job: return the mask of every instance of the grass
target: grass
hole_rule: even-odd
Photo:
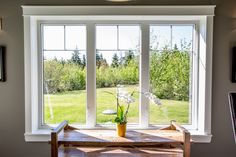
[[[83,89],[78,91],[70,91],[62,93],[56,94],[45,95],[44,99],[45,103],[44,111],[45,115],[44,118],[46,123],[59,123],[64,120],[68,120],[71,123],[84,124],[86,121],[86,93]],[[182,124],[186,124],[190,123],[189,120],[189,102],[185,101],[165,100],[161,100],[163,106],[157,106],[154,104],[150,103],[149,114],[150,115],[149,119],[151,124],[168,124],[170,120],[175,120]],[[110,122],[115,116],[101,114],[103,113],[101,112],[107,109],[111,109],[116,110],[116,101],[115,97],[111,94],[105,92],[108,91],[114,93],[116,92],[116,88],[97,88],[97,123],[103,123]],[[139,115],[139,107],[138,100],[139,94],[135,92],[134,96],[136,100],[135,102],[131,104],[130,109],[128,115],[128,123],[138,123]],[[130,86],[126,89],[131,92],[134,90],[137,90],[137,86]],[[51,105],[51,110],[53,117],[51,117],[50,112],[50,107]]]

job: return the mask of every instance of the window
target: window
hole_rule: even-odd
[[[191,119],[195,119],[194,115],[192,114],[196,108],[194,108],[195,104],[191,100],[193,95],[197,94],[197,90],[192,86],[194,83],[192,78],[197,68],[192,61],[197,59],[197,51],[193,48],[193,44],[196,40],[194,33],[196,29],[194,24],[173,24],[169,25],[165,24],[166,25],[150,25],[150,30],[150,90],[161,98],[164,104],[157,114],[155,111],[155,105],[150,104],[150,113],[149,115],[151,124],[168,124],[170,120],[174,119],[178,122],[182,124],[187,124],[189,125],[194,124]]]
[[[116,86],[120,84],[126,86],[127,90],[131,92],[135,90],[138,91],[139,83],[139,70],[140,38],[140,27],[137,25],[96,25],[96,70],[97,104],[97,112],[96,112],[98,124],[111,124],[111,120],[116,117],[108,115],[102,113],[107,110],[116,109],[116,100],[110,93],[116,94]],[[130,124],[134,123],[139,124],[139,105],[138,101],[137,101],[130,106],[129,121]],[[135,94],[136,100],[140,99],[139,98],[139,94]]]
[[[23,6],[25,39],[25,60],[26,132],[25,136],[26,141],[45,140],[48,136],[49,126],[68,118],[70,123],[90,128],[109,126],[112,116],[104,115],[102,111],[113,108],[115,100],[107,93],[114,93],[116,84],[125,84],[129,90],[137,89],[136,102],[132,107],[129,122],[133,124],[132,127],[140,128],[155,127],[166,124],[172,119],[176,119],[187,127],[200,142],[209,142],[211,138],[210,120],[211,102],[211,63],[212,29],[214,10],[213,6],[200,7],[191,5],[191,12],[185,7],[150,6],[124,7],[114,6],[112,11],[103,6],[66,6],[58,6],[52,11],[50,6],[36,8],[32,6]],[[160,97],[164,105],[160,107],[154,106],[141,94],[147,91],[151,91]],[[93,12],[97,12],[95,17]],[[175,16],[165,16],[171,14]]]
[[[42,24],[41,27],[42,40],[41,41],[43,66],[43,96],[42,111],[40,120],[42,120],[41,125],[50,124],[54,124],[59,123],[65,119],[69,119],[71,124],[85,124],[86,115],[86,26],[76,25],[48,25]]]

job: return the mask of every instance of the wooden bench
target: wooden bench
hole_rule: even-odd
[[[164,128],[159,130],[127,130],[126,137],[118,137],[116,134],[116,130],[80,130],[76,128],[70,126],[67,121],[63,121],[62,123],[51,132],[51,138],[50,142],[51,146],[51,157],[73,157],[77,156],[90,157],[96,156],[97,157],[106,157],[110,156],[114,157],[123,156],[133,157],[137,156],[142,157],[150,157],[154,156],[161,157],[190,157],[190,133],[184,128],[176,123],[172,121],[169,127]]]

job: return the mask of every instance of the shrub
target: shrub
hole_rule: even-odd
[[[152,92],[156,94],[159,98],[178,100],[189,100],[189,90],[190,62],[190,58],[188,52],[181,52],[177,50],[172,51],[166,50],[161,51],[155,51],[151,52],[150,63],[150,80],[151,88]],[[44,62],[44,77],[45,85],[44,89],[46,93],[53,93],[72,90],[84,90],[86,87],[86,70],[81,66],[75,63],[71,62],[61,62],[56,60],[49,60]],[[134,57],[124,64],[121,64],[117,66],[100,65],[96,70],[96,80],[97,88],[110,87],[114,87],[118,84],[125,84],[129,85],[138,84],[139,80],[139,66],[137,58]]]

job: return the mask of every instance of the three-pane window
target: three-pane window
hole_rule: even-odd
[[[59,123],[65,119],[74,124],[86,124],[86,114],[90,114],[89,110],[86,111],[87,104],[86,100],[87,94],[86,85],[92,82],[86,82],[87,70],[86,64],[92,64],[87,61],[87,53],[95,53],[96,73],[96,104],[91,105],[96,107],[96,124],[110,124],[115,115],[106,115],[103,111],[112,109],[116,111],[116,100],[114,96],[116,92],[116,86],[120,84],[125,86],[128,92],[137,91],[134,95],[136,100],[131,106],[128,117],[128,123],[139,124],[139,116],[141,112],[140,107],[141,104],[139,100],[142,89],[140,89],[140,79],[144,70],[149,70],[149,91],[161,99],[162,106],[158,106],[151,102],[149,104],[149,124],[167,124],[171,120],[175,119],[182,124],[192,124],[195,103],[193,97],[197,92],[194,86],[193,72],[196,71],[196,67],[193,63],[197,55],[195,48],[195,24],[171,24],[159,25],[150,23],[148,28],[149,32],[149,44],[149,63],[141,62],[142,53],[148,52],[141,52],[143,42],[141,42],[142,35],[141,26],[138,24],[95,24],[94,27],[95,52],[87,52],[87,33],[86,24],[82,25],[58,24],[41,24],[41,31],[42,36],[41,40],[43,69],[42,82],[43,86],[42,121],[43,124],[50,124]],[[141,64],[149,64],[148,69],[140,69]]]

